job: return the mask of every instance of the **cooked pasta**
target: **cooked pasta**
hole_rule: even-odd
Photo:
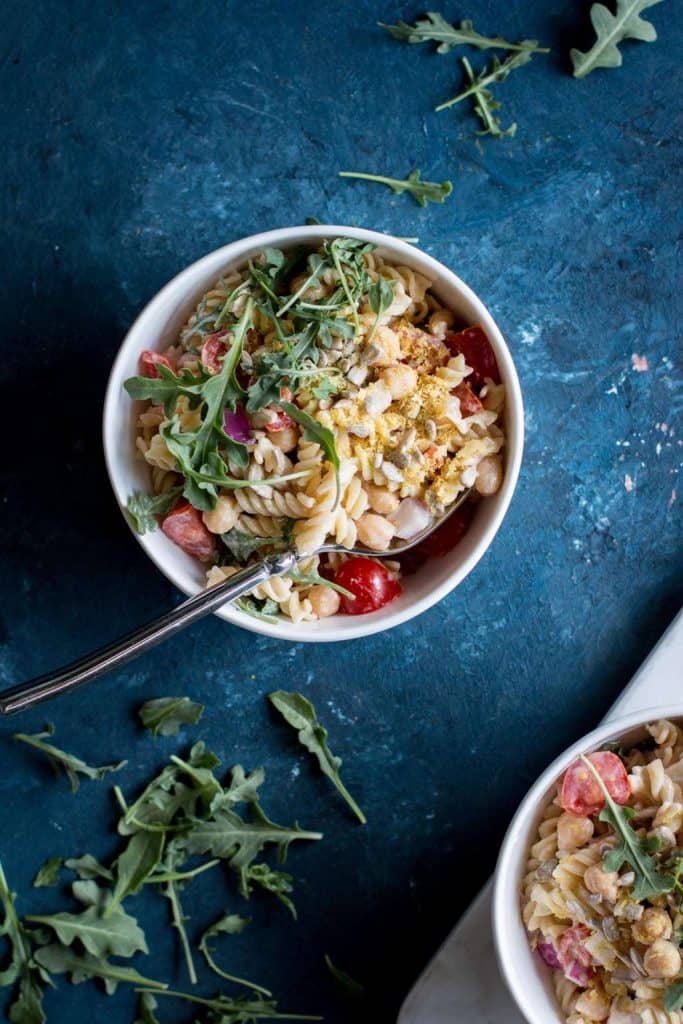
[[[627,1021],[631,1024],[683,1024],[678,993],[682,976],[683,915],[679,909],[683,870],[683,809],[680,784],[669,772],[679,765],[680,732],[676,724],[663,720],[646,726],[646,739],[624,752],[600,751],[570,764],[541,820],[522,882],[522,916],[532,946],[552,969],[557,1001],[567,1024],[590,1024],[594,1021]]]
[[[130,396],[145,403],[137,412],[137,450],[150,469],[149,523],[156,514],[167,537],[190,554],[212,565],[206,581],[214,583],[251,561],[291,545],[303,559],[326,544],[384,552],[421,531],[455,501],[466,499],[463,533],[475,502],[496,491],[502,479],[504,390],[491,346],[481,326],[456,331],[456,313],[443,307],[431,290],[431,280],[407,266],[389,264],[372,244],[339,237],[323,243],[317,251],[288,253],[268,248],[246,266],[229,269],[200,300],[173,345],[161,352],[144,351],[140,358],[140,375],[125,382]],[[294,621],[309,621],[338,608],[350,614],[373,610],[400,593],[400,565],[386,563],[335,556],[270,588],[257,588],[240,606],[253,614],[282,615]],[[320,601],[320,588],[334,586],[333,575],[340,574],[341,599]],[[358,573],[382,575],[381,586],[362,588]],[[682,745],[665,730],[659,742],[671,753]]]

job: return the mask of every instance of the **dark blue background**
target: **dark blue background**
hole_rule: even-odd
[[[503,118],[520,124],[515,140],[475,139],[476,119],[463,107],[436,116],[431,109],[460,87],[458,57],[393,43],[375,25],[420,13],[413,3],[206,2],[26,3],[9,0],[0,24],[0,100],[3,110],[0,408],[3,414],[1,501],[0,681],[6,685],[53,667],[133,627],[180,598],[138,549],[114,505],[102,462],[99,418],[108,371],[126,328],[163,282],[201,254],[244,235],[314,217],[410,235],[477,289],[505,331],[519,368],[527,406],[528,446],[518,491],[503,528],[483,563],[444,603],[392,633],[334,647],[291,644],[255,637],[213,618],[84,692],[0,727],[0,855],[24,912],[65,902],[51,890],[32,892],[29,883],[45,856],[115,852],[110,785],[86,782],[76,798],[29,752],[10,743],[15,728],[34,731],[52,717],[60,743],[95,762],[130,759],[119,779],[129,794],[176,748],[202,735],[226,762],[267,767],[265,806],[274,817],[325,830],[323,844],[290,852],[301,921],[294,925],[278,905],[253,899],[251,929],[221,947],[228,967],[273,987],[284,1009],[325,1013],[327,1021],[391,1021],[408,986],[491,869],[505,824],[526,787],[551,756],[600,718],[680,605],[682,425],[677,257],[682,20],[670,3],[647,12],[661,35],[655,45],[626,44],[623,67],[575,82],[568,72],[568,48],[589,41],[588,4],[566,0],[445,4],[446,16],[471,16],[480,31],[541,39],[553,48],[499,86]],[[300,688],[315,701],[370,823],[361,829],[267,708],[264,695],[274,687]],[[156,744],[135,723],[142,699],[183,692],[208,704],[202,727]],[[63,985],[45,1001],[52,1021],[119,1024],[133,1020],[130,992],[108,1000],[87,986]],[[404,176],[416,165],[429,180],[453,179],[454,193],[446,205],[421,210],[406,196],[336,178],[342,168]],[[186,985],[164,902],[149,895],[134,904],[153,948],[141,971]],[[193,937],[225,908],[245,910],[218,870],[195,882],[190,895]],[[341,1001],[321,961],[325,952],[369,987],[368,1013]],[[170,1001],[161,1008],[165,1022],[193,1019]],[[632,354],[647,358],[647,371],[633,370]],[[202,992],[219,987],[203,972]]]

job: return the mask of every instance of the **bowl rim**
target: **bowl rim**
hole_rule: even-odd
[[[510,953],[509,942],[510,935],[509,926],[521,923],[519,889],[521,879],[518,869],[519,859],[528,848],[531,825],[542,807],[549,789],[579,754],[596,750],[602,745],[646,724],[663,718],[673,720],[683,719],[683,702],[642,709],[605,721],[570,745],[552,761],[531,786],[522,800],[506,831],[500,849],[494,873],[491,919],[494,943],[499,970],[517,1006],[529,1024],[550,1024],[545,1009],[540,1016],[531,1005],[522,974],[518,967],[523,954],[539,973],[547,970],[529,947],[525,929],[520,932],[524,941],[523,948],[520,943],[519,956]],[[557,1024],[563,1024],[564,1020],[558,1005]]]
[[[426,611],[453,590],[473,569],[491,545],[509,508],[519,475],[524,447],[524,411],[520,383],[511,353],[500,329],[488,309],[474,291],[446,266],[420,249],[393,236],[369,229],[333,224],[315,224],[274,229],[235,240],[208,253],[184,268],[152,296],[127,330],[112,364],[106,387],[102,424],[103,449],[108,476],[120,512],[136,540],[161,572],[184,594],[191,596],[201,588],[180,583],[175,566],[151,549],[146,537],[136,533],[125,512],[125,503],[113,455],[116,443],[118,381],[122,364],[128,359],[131,342],[144,326],[180,287],[192,291],[191,282],[217,261],[226,268],[253,249],[311,243],[330,237],[342,236],[372,242],[387,251],[392,261],[401,260],[421,273],[432,274],[434,278],[444,280],[477,310],[478,318],[490,335],[506,385],[507,416],[515,426],[513,439],[506,437],[506,470],[502,488],[491,500],[496,502],[495,512],[474,549],[448,577],[421,597],[394,611],[382,609],[377,613],[356,617],[357,623],[340,631],[334,627],[335,617],[317,623],[315,633],[302,624],[287,622],[273,624],[252,618],[229,605],[222,606],[215,614],[234,625],[265,636],[299,642],[327,642],[356,639],[395,627]]]

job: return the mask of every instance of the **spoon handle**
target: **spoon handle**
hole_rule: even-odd
[[[132,659],[228,602],[236,599],[271,577],[283,575],[294,567],[297,557],[293,551],[268,556],[260,563],[235,574],[223,583],[203,590],[161,616],[112,643],[58,670],[25,682],[0,693],[0,715],[9,715],[29,708],[52,697],[69,692]]]

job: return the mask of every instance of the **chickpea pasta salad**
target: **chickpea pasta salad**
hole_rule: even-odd
[[[681,1024],[683,1020],[683,976],[681,952],[683,934],[683,732],[671,721],[661,720],[647,726],[648,739],[628,749],[604,749],[579,758],[569,766],[544,813],[531,849],[522,888],[522,914],[532,947],[553,970],[556,993],[567,1024],[588,1024],[600,1020],[613,1024]]]
[[[147,349],[140,354],[138,375],[124,382],[130,397],[139,402],[137,448],[150,470],[149,492],[132,494],[126,509],[139,533],[160,527],[170,540],[206,565],[207,584],[215,584],[269,553],[292,547],[302,556],[297,571],[259,586],[238,605],[253,615],[307,621],[336,614],[362,614],[376,610],[401,593],[400,572],[414,571],[423,559],[448,552],[467,530],[477,501],[496,492],[502,483],[504,435],[501,423],[505,397],[494,353],[482,326],[465,326],[433,296],[430,280],[409,268],[385,262],[373,244],[338,236],[315,249],[265,249],[247,265],[227,272],[202,298],[175,342],[162,353]],[[460,507],[402,563],[344,554],[317,555],[325,542],[383,552],[418,533],[456,502]]]

